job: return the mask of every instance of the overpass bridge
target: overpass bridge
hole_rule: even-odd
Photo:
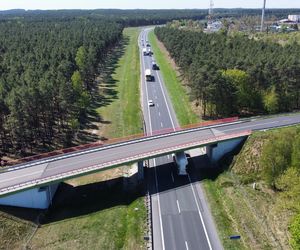
[[[0,173],[0,196],[7,196],[0,199],[0,204],[9,204],[4,201],[15,199],[14,193],[21,196],[25,190],[34,189],[36,193],[41,192],[39,188],[44,186],[45,197],[45,204],[49,204],[56,189],[55,183],[61,182],[64,180],[89,174],[128,164],[137,162],[176,152],[183,151],[194,148],[207,147],[207,151],[212,161],[215,161],[223,155],[233,149],[241,140],[250,135],[252,130],[262,130],[294,125],[300,123],[300,114],[285,116],[279,116],[271,118],[262,118],[239,120],[231,120],[228,122],[201,127],[197,127],[175,131],[157,135],[152,135],[141,138],[84,150],[29,162],[2,169]]]

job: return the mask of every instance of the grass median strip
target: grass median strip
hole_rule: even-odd
[[[104,96],[107,93],[110,97],[108,104],[98,109],[97,111],[105,122],[108,123],[101,128],[101,134],[108,138],[116,138],[136,134],[143,133],[142,129],[140,102],[140,90],[139,86],[140,82],[140,63],[139,50],[137,41],[140,30],[139,28],[126,28],[123,33],[125,42],[122,53],[123,53],[122,57],[118,59],[118,63],[115,63],[115,68],[111,75],[108,76],[101,85]]]
[[[196,123],[200,121],[196,114],[192,111],[191,104],[189,100],[188,95],[185,89],[182,85],[176,74],[175,70],[169,61],[168,57],[165,52],[159,47],[157,39],[153,30],[149,34],[149,40],[152,46],[155,58],[160,68],[163,78],[165,84],[172,102],[178,121],[181,126]]]

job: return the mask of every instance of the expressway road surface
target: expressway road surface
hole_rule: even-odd
[[[168,154],[178,150],[193,148],[204,144],[203,140],[208,139],[212,141],[219,140],[218,136],[226,135],[227,137],[239,136],[235,134],[246,130],[261,130],[293,125],[300,123],[300,114],[288,115],[269,118],[261,118],[239,121],[200,128],[196,128],[163,135],[156,135],[151,137],[124,142],[65,154],[21,164],[8,168],[0,169],[0,196],[30,188],[46,185],[51,182],[59,182],[63,180],[121,165]],[[147,85],[144,80],[143,69],[150,66],[152,58],[141,56],[142,78],[142,85],[141,92],[143,104],[146,129],[149,133],[158,130],[171,129],[178,126],[175,114],[163,83],[159,71],[155,71],[155,82],[147,82]],[[151,163],[155,165],[167,163],[172,161],[170,156],[158,159]],[[156,106],[149,108],[147,102],[151,98]],[[160,188],[161,185],[168,185],[159,179],[157,187]],[[158,177],[163,168],[155,168]],[[140,36],[145,38],[147,31],[143,31]],[[175,205],[180,208],[182,204],[179,200]],[[175,187],[178,182],[174,182]],[[200,200],[205,200],[201,196]],[[192,180],[194,176],[190,176]],[[198,194],[202,192],[198,190]],[[200,208],[202,204],[198,204]],[[199,189],[198,186],[194,189]]]
[[[222,246],[218,238],[216,230],[202,192],[197,191],[202,188],[200,185],[191,181],[192,176],[178,176],[172,162],[172,156],[168,155],[151,160],[149,162],[150,167],[154,169],[150,185],[150,190],[152,202],[153,242],[153,246],[155,250],[162,249],[168,249],[172,250],[181,249],[222,249]],[[163,79],[159,71],[153,70],[154,81],[147,82],[142,74],[141,88],[144,116],[147,133],[158,130],[179,127],[177,119],[164,84]],[[144,73],[146,69],[151,69],[155,56],[143,56],[141,52],[141,72]],[[148,41],[148,35],[149,29],[146,29],[141,32],[139,40],[140,50],[142,53],[142,48],[146,47],[146,41]],[[148,101],[153,100],[154,106],[149,107]]]

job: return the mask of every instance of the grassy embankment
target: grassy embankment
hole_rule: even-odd
[[[153,30],[149,34],[149,40],[152,46],[155,58],[160,68],[163,78],[165,84],[172,103],[179,123],[181,126],[196,123],[200,121],[199,117],[193,112],[186,89],[185,89],[177,75],[175,67],[172,64],[167,52],[161,43],[157,39]]]
[[[280,179],[287,180],[286,172],[282,173],[276,182],[281,185],[280,190],[276,191],[266,184],[265,178],[267,171],[261,159],[264,158],[266,145],[273,147],[276,143],[275,136],[286,135],[295,133],[296,128],[286,128],[272,131],[256,133],[250,137],[239,154],[235,158],[230,168],[230,171],[226,171],[213,180],[205,180],[204,185],[217,226],[219,234],[225,249],[290,249],[290,241],[289,227],[299,207],[299,201],[296,196],[300,191],[293,190],[295,186],[290,190]],[[230,240],[229,235],[241,235],[241,240]],[[279,160],[281,156],[276,151],[279,147],[275,146],[273,150],[276,153]],[[299,177],[294,176],[294,182],[300,181]],[[256,182],[256,188],[253,190],[253,182]]]
[[[139,33],[139,29],[135,28],[127,28],[124,32],[125,37],[128,39],[128,44],[126,47],[124,56],[118,61],[116,69],[111,76],[104,80],[101,87],[103,94],[110,93],[114,93],[116,96],[110,104],[99,108],[97,111],[101,116],[103,120],[107,121],[108,124],[102,127],[101,132],[108,138],[114,138],[143,133],[142,129],[140,102],[140,90],[139,86],[140,78],[140,66],[139,51],[137,43]]]
[[[97,186],[87,187],[82,186],[70,192],[68,197],[64,197],[60,194],[56,198],[56,202],[54,206],[50,211],[45,221],[36,233],[28,247],[32,249],[144,249],[143,238],[143,226],[145,222],[146,216],[144,201],[142,198],[138,198],[135,194],[130,195],[121,191],[121,187],[117,187],[101,190]]]
[[[113,172],[105,172],[67,181],[70,192],[69,196],[66,190],[58,193],[58,200],[54,200],[54,205],[28,245],[32,249],[144,249],[143,237],[146,212],[143,197],[139,197],[140,194],[128,194],[122,192],[122,187],[113,187],[109,190],[98,190],[97,182],[123,175],[121,170],[113,170]],[[108,125],[101,126],[101,136],[108,138],[120,137],[141,132],[141,124],[139,103],[139,83],[140,79],[139,66],[139,53],[137,45],[137,38],[140,30],[136,28],[129,28],[124,30],[124,37],[126,41],[123,51],[108,68],[108,74],[100,84],[101,95],[106,98],[106,105],[97,109],[103,120],[107,121]],[[20,219],[8,219],[5,212],[2,220],[1,214],[0,249],[20,249],[33,231],[34,226]]]

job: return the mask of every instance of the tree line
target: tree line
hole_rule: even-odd
[[[93,92],[95,75],[97,71],[97,65],[104,60],[108,49],[121,40],[123,27],[119,24],[98,19],[90,20],[85,19],[63,20],[52,20],[43,21],[18,19],[0,21],[0,155],[11,153],[23,156],[30,152],[47,150],[61,146],[67,146],[71,145],[74,135],[84,120]]]
[[[133,10],[111,9],[80,10],[30,10],[16,9],[14,10],[0,11],[0,19],[13,19],[17,18],[29,20],[46,20],[57,19],[72,20],[77,18],[98,19],[117,22],[125,26],[138,26],[156,24],[164,24],[169,21],[176,20],[186,19],[199,20],[206,19],[208,15],[208,9],[188,9],[176,10],[172,9],[166,10],[147,10],[139,9]],[[216,8],[214,11],[214,18],[230,18],[234,17],[237,18],[247,16],[261,16],[261,9],[224,9]],[[278,19],[286,18],[290,14],[299,14],[300,9],[266,9],[266,18],[274,17]]]
[[[155,33],[159,40],[163,42],[172,57],[180,68],[191,90],[190,95],[191,99],[196,101],[196,105],[200,105],[202,111],[201,116],[221,117],[239,114],[244,115],[264,113],[273,113],[290,111],[300,108],[300,62],[299,57],[300,51],[300,47],[297,43],[289,44],[285,46],[270,42],[258,41],[251,39],[246,35],[240,34],[228,35],[224,30],[219,33],[208,34],[202,32],[188,31],[170,27],[156,27]]]

